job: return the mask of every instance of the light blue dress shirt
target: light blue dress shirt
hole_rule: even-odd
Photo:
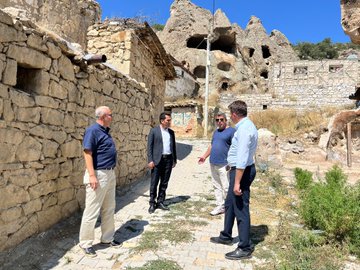
[[[257,145],[258,138],[258,134],[256,126],[253,123],[247,116],[238,122],[235,127],[236,131],[232,139],[232,142],[228,154],[227,160],[229,166],[234,167],[238,169],[244,169],[248,166],[254,164],[254,157]]]

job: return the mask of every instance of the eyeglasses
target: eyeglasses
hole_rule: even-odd
[[[110,114],[106,114],[106,116],[108,116],[112,117],[114,115]]]
[[[226,120],[223,118],[218,118],[220,119],[215,119],[216,122],[220,122],[218,121],[223,122]]]

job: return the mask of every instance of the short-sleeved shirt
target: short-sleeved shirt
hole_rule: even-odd
[[[210,163],[214,165],[227,165],[227,155],[231,144],[232,138],[235,132],[235,128],[229,127],[222,130],[217,129],[214,133],[212,139],[211,146],[210,159]]]
[[[86,129],[84,136],[83,142],[83,146],[84,150],[92,151],[93,165],[95,170],[110,169],[116,167],[116,156],[117,158],[116,148],[113,140],[110,134],[109,135],[110,128],[101,125],[96,123]]]

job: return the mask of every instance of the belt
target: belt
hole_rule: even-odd
[[[162,155],[162,158],[166,159],[172,157],[172,154],[168,154],[166,155]]]
[[[230,166],[230,170],[236,170],[236,166],[232,166],[231,168]],[[247,166],[244,170],[249,167],[253,166],[254,164]]]
[[[111,167],[103,168],[99,168],[95,170],[114,170],[115,166]]]

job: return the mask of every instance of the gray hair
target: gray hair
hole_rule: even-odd
[[[107,110],[110,110],[110,108],[106,106],[101,106],[97,108],[96,107],[95,113],[95,117],[96,119],[100,119],[103,115],[105,115]]]
[[[221,116],[222,117],[226,120],[227,120],[226,114],[222,112],[218,112],[218,113],[214,115],[217,117]]]

